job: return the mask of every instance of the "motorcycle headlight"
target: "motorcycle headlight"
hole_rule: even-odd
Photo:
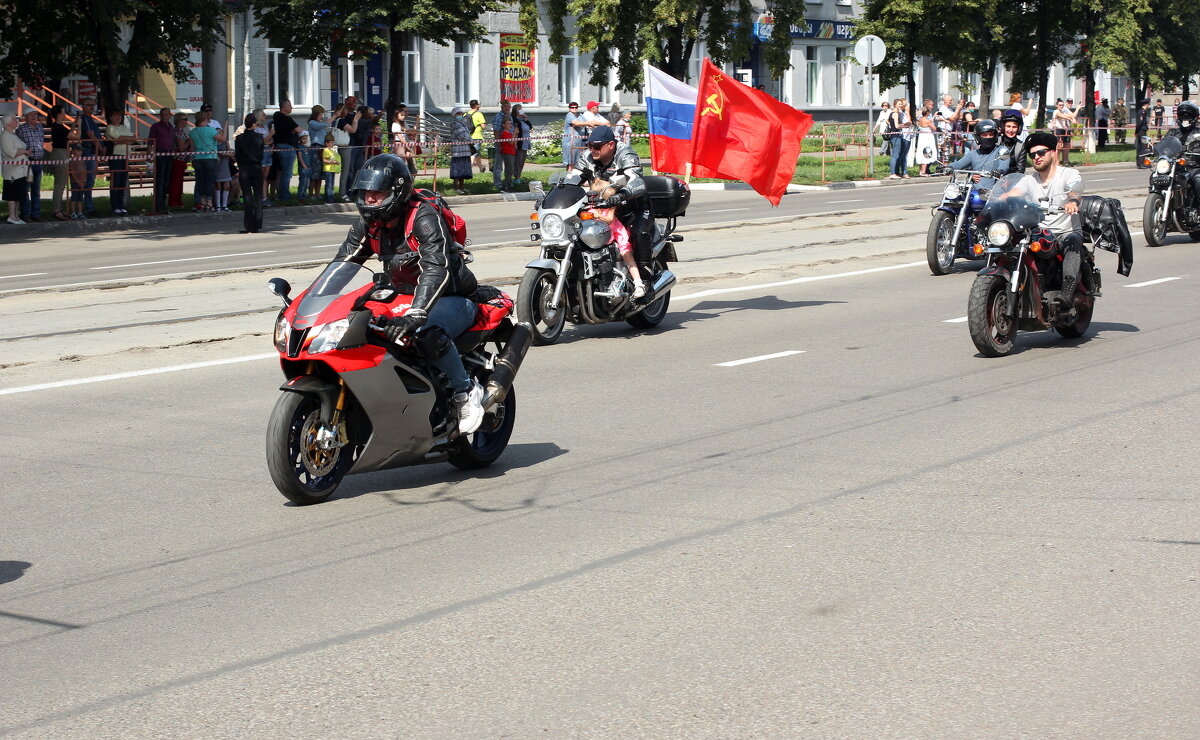
[[[291,331],[291,326],[282,310],[276,322],[274,333],[274,343],[278,351],[286,353]]]
[[[541,230],[544,238],[559,239],[563,237],[565,233],[565,224],[561,216],[554,214],[549,214],[540,220],[542,225]]]
[[[348,329],[349,325],[349,319],[343,319],[324,325],[311,343],[308,350],[311,355],[325,352],[336,348]]]
[[[962,191],[958,184],[954,183],[951,183],[946,186],[944,193],[944,198],[950,200],[955,200],[959,198]]]
[[[1007,222],[1003,221],[993,223],[989,226],[987,234],[989,243],[995,246],[1003,246],[1009,243],[1013,235],[1013,230],[1011,225]]]
[[[1163,175],[1168,174],[1171,168],[1171,162],[1165,158],[1161,158],[1156,161],[1155,170],[1156,174]]]

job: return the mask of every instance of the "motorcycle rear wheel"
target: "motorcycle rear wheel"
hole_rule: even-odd
[[[980,353],[987,357],[998,357],[1006,355],[1012,350],[1017,329],[1015,322],[1008,316],[1009,304],[1008,283],[1002,276],[996,275],[978,276],[972,286],[968,303],[968,323],[971,339]]]
[[[539,346],[553,344],[560,336],[565,326],[568,299],[564,293],[559,306],[553,308],[550,304],[556,285],[557,275],[552,272],[536,268],[527,268],[519,287],[516,308],[518,320],[529,324],[532,330],[533,344]]]
[[[1143,214],[1143,230],[1148,246],[1157,247],[1164,244],[1168,228],[1163,195],[1153,191],[1147,197]]]
[[[348,470],[350,461],[349,446],[328,450],[319,449],[315,444],[316,426],[320,420],[320,399],[313,395],[304,393],[284,392],[273,408],[267,430],[266,453],[269,472],[275,485],[286,498],[299,505],[309,505],[323,502],[333,494]]]
[[[458,439],[455,449],[448,454],[448,462],[461,469],[472,470],[486,467],[499,458],[506,448],[515,425],[516,407],[515,387],[510,389],[505,399],[491,414],[485,415],[483,425],[475,433]]]
[[[927,262],[932,274],[936,276],[946,275],[951,271],[955,259],[956,245],[950,243],[954,225],[954,217],[946,211],[937,211],[929,227],[927,235]]]
[[[667,314],[670,301],[670,290],[648,305],[641,311],[626,318],[627,323],[638,329],[652,329],[661,323]],[[667,269],[666,262],[657,262],[656,267],[656,275]]]

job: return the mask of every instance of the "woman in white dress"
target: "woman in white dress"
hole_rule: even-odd
[[[929,165],[938,161],[937,143],[935,134],[936,128],[932,118],[932,111],[928,108],[923,108],[916,122],[917,134],[913,151],[914,163],[920,167],[920,177],[930,177]]]

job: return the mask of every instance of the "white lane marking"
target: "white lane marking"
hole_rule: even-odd
[[[748,208],[729,208],[727,209],[715,209],[706,211],[709,213],[718,213],[727,212],[742,211],[751,210]]]
[[[713,366],[720,367],[731,367],[767,360],[805,353],[806,351],[790,350],[776,353],[716,364]]]
[[[531,227],[527,226],[523,227],[517,228],[497,229],[492,230],[497,233],[502,232],[528,231],[531,231]]]
[[[943,323],[962,323],[968,320],[967,315],[962,317],[954,318],[955,319],[944,320]]]
[[[105,270],[173,263],[208,260],[230,257],[250,256],[255,255],[274,253],[275,249],[251,252],[227,254],[166,260],[107,266],[88,268],[92,270]]]
[[[15,275],[1,276],[0,275],[0,279],[8,279],[28,277],[50,274],[45,272],[40,272],[38,273],[32,273]]]
[[[697,298],[729,293],[742,292],[826,280],[921,266],[927,266],[927,262],[921,261],[896,265],[859,270],[843,273],[795,278],[791,280],[728,288],[711,289],[674,297],[676,301],[686,299]]]
[[[85,378],[4,389],[0,389],[0,395],[6,395],[31,392],[87,384],[180,371],[246,362],[278,357],[278,353],[269,353],[180,365]]]
[[[1111,181],[1115,179],[1116,178],[1106,178],[1098,179],[1090,178],[1088,179],[1092,182],[1100,182]]]
[[[1154,280],[1133,284],[1124,285],[1125,288],[1136,288],[1148,286],[1167,282],[1181,279],[1181,277],[1167,277]]]
[[[858,202],[862,202],[866,199],[849,199],[851,200],[846,200],[828,201],[825,203],[830,204],[853,203]]]

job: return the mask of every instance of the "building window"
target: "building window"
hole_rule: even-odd
[[[307,107],[316,103],[318,95],[319,63],[311,60],[289,57],[281,48],[267,48],[267,107],[278,107],[285,97],[298,107]]]
[[[417,106],[421,104],[422,91],[423,87],[421,83],[419,40],[414,36],[409,36],[405,45],[400,54],[401,72],[401,89],[403,101],[406,105]]]
[[[794,79],[793,70],[795,62],[795,49],[789,50],[789,66],[784,72],[779,84],[779,88],[780,92],[779,97],[780,101],[789,105],[794,105],[794,97],[792,87],[794,83]]]
[[[699,78],[703,58],[707,55],[706,45],[702,41],[697,41],[693,47],[693,52],[688,62],[687,80],[690,84],[694,84]]]
[[[836,105],[847,106],[851,105],[852,89],[852,72],[849,59],[849,49],[845,47],[835,47],[836,92]]]
[[[477,68],[476,57],[478,51],[477,44],[457,40],[454,47],[455,73],[455,103],[466,105],[470,100],[478,98]]]
[[[818,59],[818,46],[806,46],[805,51],[806,91],[806,103],[810,105],[821,105],[820,77],[820,65]]]
[[[562,56],[559,63],[559,93],[561,104],[565,106],[570,102],[580,102],[578,56],[576,49],[570,48],[569,53]]]

